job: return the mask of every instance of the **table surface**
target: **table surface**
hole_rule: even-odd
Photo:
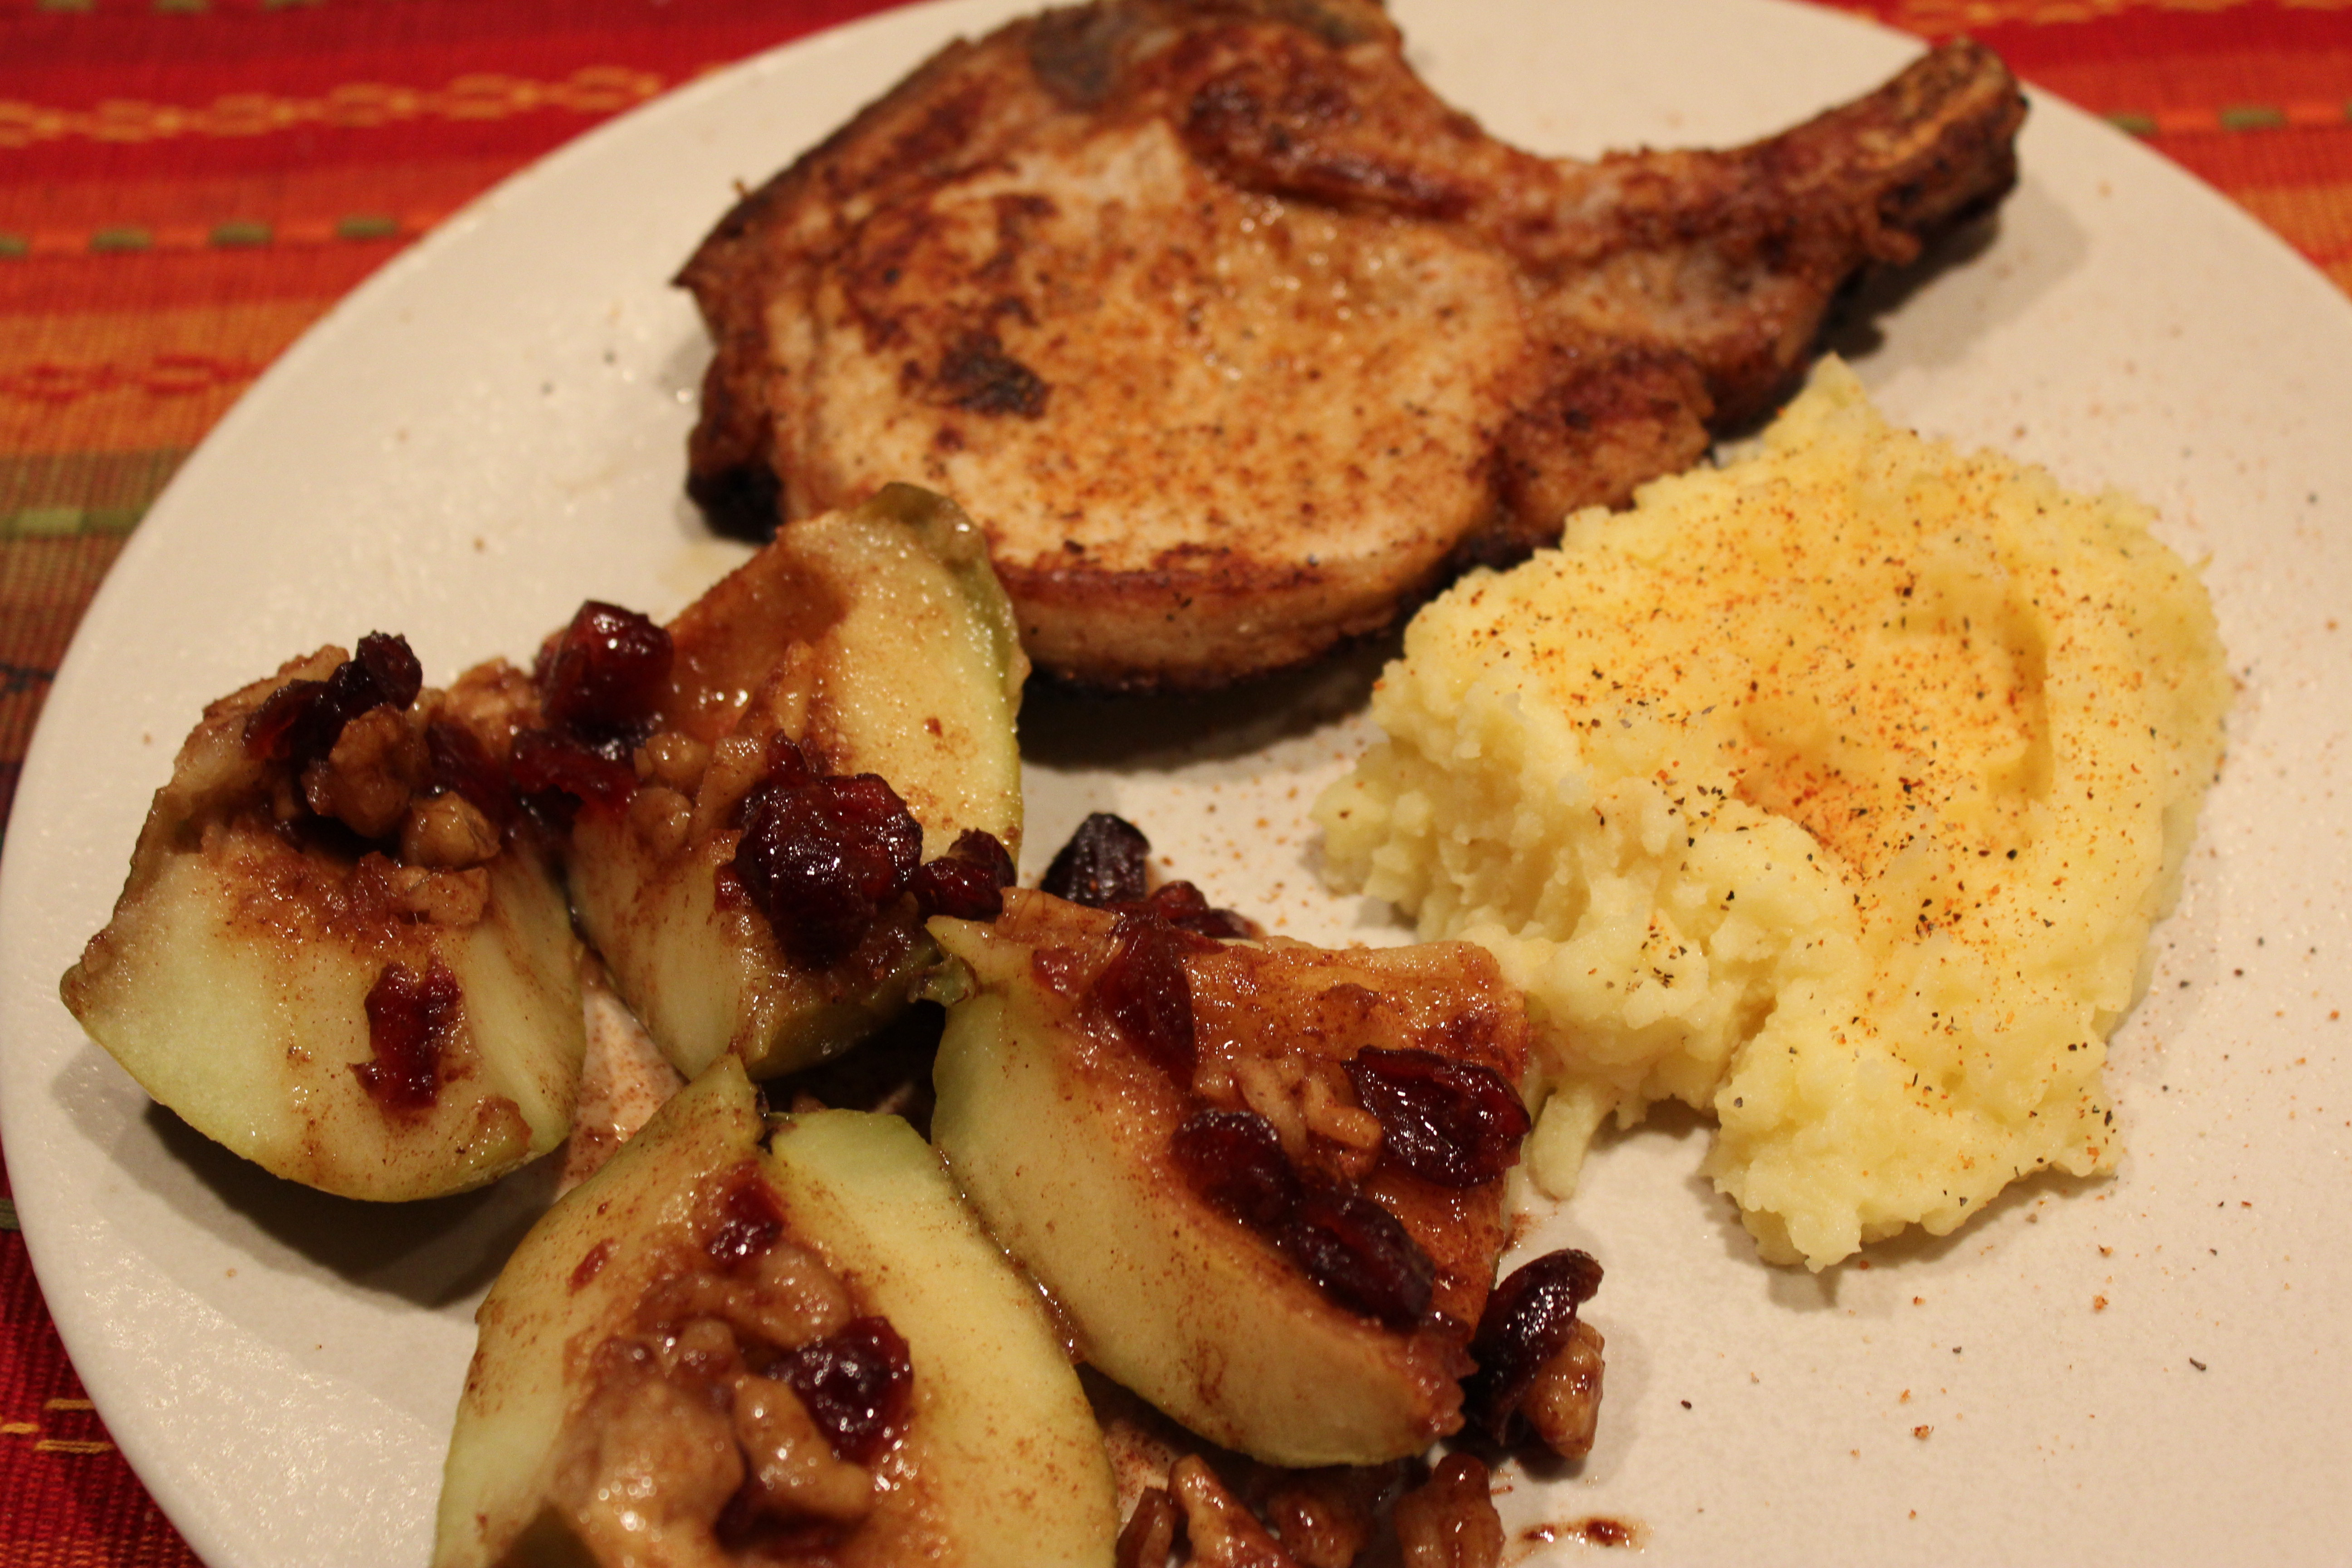
[[[375,268],[485,188],[595,124],[699,73],[883,5],[867,0],[0,0],[0,832],[39,707],[80,614],[131,530],[183,458],[277,354]],[[1968,32],[2000,50],[2023,77],[2144,139],[2266,222],[2343,288],[2352,289],[2352,0],[1840,0],[1840,7],[1931,38]],[[115,1451],[61,1349],[32,1274],[0,1176],[0,1565],[169,1565],[196,1561]]]

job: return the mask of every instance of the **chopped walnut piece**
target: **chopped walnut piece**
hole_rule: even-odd
[[[1580,1458],[1589,1454],[1594,1438],[1602,1389],[1604,1339],[1590,1323],[1579,1320],[1567,1342],[1538,1369],[1517,1411],[1542,1441],[1564,1458]]]
[[[1194,1454],[1179,1459],[1170,1472],[1170,1483],[1183,1510],[1189,1544],[1186,1568],[1298,1568],[1296,1563],[1244,1504],[1228,1492],[1204,1460]]]
[[[328,756],[307,766],[300,779],[304,795],[313,812],[340,820],[364,838],[380,838],[400,824],[414,791],[426,778],[429,763],[422,740],[403,712],[380,705],[346,722]]]
[[[1300,1103],[1298,1088],[1305,1065],[1289,1056],[1240,1056],[1234,1060],[1231,1070],[1244,1104],[1274,1127],[1286,1156],[1295,1163],[1305,1158],[1308,1128]]]
[[[875,1505],[876,1479],[865,1468],[838,1458],[791,1387],[769,1377],[745,1376],[736,1386],[731,1406],[735,1434],[745,1450],[761,1508],[782,1519],[811,1517],[849,1523],[865,1517]]]
[[[1499,1568],[1505,1539],[1499,1515],[1491,1500],[1491,1479],[1485,1464],[1470,1455],[1454,1454],[1441,1462],[1428,1482],[1405,1493],[1396,1503],[1393,1517],[1404,1568]]]
[[[630,825],[638,837],[656,855],[667,857],[686,845],[693,822],[693,805],[686,795],[669,787],[656,785],[641,789],[631,800],[628,809]]]
[[[738,735],[720,740],[713,749],[711,757],[696,796],[692,837],[701,838],[721,827],[741,799],[765,771],[764,748],[760,738]]]
[[[711,749],[693,737],[674,731],[663,731],[652,736],[634,752],[632,761],[639,781],[677,792],[690,797],[698,788],[711,759]]]
[[[671,1326],[673,1331],[656,1342],[656,1356],[666,1374],[676,1380],[682,1377],[711,1384],[726,1384],[744,1374],[740,1345],[730,1325],[716,1318],[691,1319]]]
[[[417,704],[419,710],[435,712],[444,721],[471,731],[494,758],[505,758],[518,731],[541,724],[537,691],[528,674],[499,658],[465,671],[435,703],[428,695]]]
[[[347,916],[363,921],[400,916],[460,929],[478,921],[487,910],[490,889],[488,870],[479,866],[460,871],[434,871],[396,861],[381,852],[372,851],[361,857],[349,883]]]
[[[437,869],[460,869],[478,865],[497,856],[501,843],[498,829],[463,795],[452,790],[415,805],[409,811],[401,830],[400,857],[406,864]]]
[[[1391,1482],[1394,1467],[1369,1468],[1339,1467],[1284,1473],[1265,1498],[1263,1512],[1280,1538],[1283,1548],[1305,1568],[1350,1568],[1369,1544],[1374,1532],[1379,1502]]]
[[[564,1418],[548,1496],[560,1523],[587,1550],[563,1561],[708,1568],[777,1560],[751,1542],[814,1531],[810,1539],[840,1541],[883,1505],[887,1484],[872,1464],[901,1431],[912,1372],[905,1343],[880,1316],[857,1316],[850,1285],[816,1253],[785,1235],[779,1198],[749,1159],[705,1179],[688,1218],[666,1227],[655,1271],[622,1330],[589,1349],[575,1341],[565,1358],[586,1357],[583,1396]]]
[[[490,891],[488,872],[480,866],[459,871],[427,872],[415,867],[403,867],[395,876],[395,890],[390,905],[394,910],[441,926],[460,930],[478,922],[487,910]]]
[[[639,1313],[647,1323],[703,1318],[721,1321],[740,1334],[789,1347],[839,1332],[855,1318],[854,1304],[840,1279],[814,1254],[787,1241],[777,1241],[759,1256],[748,1279],[698,1269],[668,1279],[649,1293]]]
[[[1180,1516],[1175,1500],[1166,1489],[1155,1487],[1143,1491],[1118,1537],[1114,1556],[1115,1568],[1164,1568],[1173,1546]]]
[[[1340,1071],[1329,1064],[1318,1062],[1309,1067],[1302,1083],[1302,1106],[1307,1127],[1314,1133],[1349,1149],[1364,1152],[1377,1151],[1383,1133],[1378,1117],[1357,1104],[1336,1086],[1346,1081]]]
[[[605,1374],[589,1401],[568,1420],[549,1491],[596,1562],[659,1562],[667,1568],[722,1568],[728,1561],[710,1535],[709,1523],[742,1483],[745,1468],[727,1411],[664,1378],[640,1345],[614,1340],[597,1352]]]

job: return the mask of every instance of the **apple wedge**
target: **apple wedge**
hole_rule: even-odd
[[[1292,942],[1223,943],[1181,932],[1138,904],[1114,914],[1032,892],[1009,892],[996,922],[933,920],[933,936],[967,973],[942,977],[950,1012],[935,1069],[934,1142],[993,1235],[1047,1289],[1090,1363],[1203,1437],[1278,1465],[1373,1464],[1415,1453],[1460,1425],[1465,1354],[1504,1243],[1500,1182],[1527,1125],[1515,1091],[1527,1060],[1523,1004],[1483,950],[1459,943],[1337,953]]]
[[[212,1139],[277,1174],[346,1196],[391,1201],[456,1192],[482,1184],[554,1147],[568,1131],[583,1046],[576,944],[562,892],[529,825],[514,817],[496,762],[530,703],[528,681],[505,665],[482,666],[446,693],[421,689],[414,658],[398,637],[370,637],[354,658],[331,646],[208,707],[151,806],[115,912],[60,984],[67,1007],[152,1096]]]
[[[636,720],[633,786],[583,802],[572,825],[568,885],[582,927],[609,965],[616,987],[676,1067],[689,1079],[729,1052],[759,1079],[812,1065],[847,1048],[903,1010],[936,952],[921,928],[921,910],[885,865],[813,931],[789,918],[843,891],[793,882],[794,867],[759,875],[744,840],[768,846],[771,860],[850,862],[913,826],[936,857],[975,830],[1017,855],[1022,802],[1014,720],[1027,665],[980,531],[950,501],[908,486],[891,486],[860,507],[796,521],[672,623],[667,680]],[[831,809],[825,801],[781,825],[768,804],[782,799],[780,766],[813,772],[819,794],[866,774],[886,782],[906,812],[886,823],[882,806],[861,798],[836,840],[812,847],[791,836]]]
[[[1038,1295],[986,1238],[920,1138],[897,1118],[829,1110],[764,1122],[740,1062],[725,1058],[671,1100],[598,1174],[558,1203],[526,1237],[478,1310],[480,1334],[452,1436],[438,1519],[434,1568],[564,1563],[695,1564],[812,1560],[842,1566],[1109,1564],[1118,1527],[1115,1491],[1098,1429]],[[902,1358],[889,1377],[835,1346],[895,1342]]]

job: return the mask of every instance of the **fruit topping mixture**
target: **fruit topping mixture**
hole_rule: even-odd
[[[1114,1389],[1098,1394],[1095,1402],[1126,1504],[1114,1559],[1117,1568],[1349,1568],[1360,1563],[1399,1568],[1500,1568],[1506,1533],[1493,1498],[1496,1479],[1485,1458],[1467,1451],[1378,1465],[1289,1468],[1202,1452],[1196,1438]]]
[[[569,826],[566,884],[583,931],[605,961],[616,989],[676,1068],[691,1078],[723,1053],[740,1056],[761,1079],[812,1067],[844,1052],[904,1012],[935,953],[920,924],[933,911],[989,919],[1019,844],[1020,789],[1013,714],[1026,667],[971,523],[941,499],[898,486],[854,510],[798,521],[664,626],[608,605],[589,604],[539,660],[551,728],[527,748],[530,797]]]
[[[790,961],[814,971],[830,967],[857,951],[897,902],[910,893],[920,914],[947,913],[961,918],[992,919],[1002,908],[1000,890],[1013,881],[1013,861],[1002,842],[982,828],[966,829],[941,858],[922,863],[923,831],[894,788],[877,773],[828,776],[807,748],[779,730],[765,743],[766,771],[736,806],[731,818],[742,830],[732,858],[719,874],[719,898],[743,897],[765,918]]]
[[[214,804],[225,816],[266,801],[271,824],[287,845],[353,862],[352,891],[362,900],[382,901],[394,913],[463,927],[481,918],[488,880],[475,870],[499,855],[516,812],[501,763],[509,731],[528,719],[535,705],[513,670],[494,663],[469,672],[447,693],[425,689],[420,664],[403,636],[369,633],[320,679],[299,675],[278,684],[244,715],[241,750],[258,775]],[[340,650],[329,649],[288,669],[316,668]]]
[[[477,1314],[481,1331],[452,1431],[433,1557],[436,1568],[600,1563],[611,1568],[1013,1568],[1108,1563],[1118,1526],[1116,1489],[1099,1430],[1040,1295],[980,1227],[925,1142],[898,1117],[822,1108],[773,1117],[731,1056],[676,1092],[606,1164],[543,1214],[515,1250]]]
[[[532,671],[547,725],[518,736],[515,752],[515,784],[533,809],[556,826],[568,828],[580,804],[593,800],[611,807],[625,804],[636,789],[637,773],[630,765],[634,750],[651,738],[674,658],[669,633],[639,613],[593,600],[582,605],[568,626],[543,647]]]
[[[1218,940],[1165,916],[1165,892],[1146,887],[1141,834],[1114,817],[1097,816],[1057,858],[1046,882],[1098,902],[1095,909],[1041,891],[1009,890],[993,923],[933,921],[932,935],[961,964],[942,988],[952,1005],[938,1062],[932,1134],[960,1184],[1000,1240],[1046,1287],[1091,1364],[1212,1442],[1276,1465],[1374,1464],[1413,1453],[1462,1426],[1460,1380],[1505,1241],[1502,1183],[1529,1123],[1517,1088],[1528,1063],[1525,1012],[1484,952],[1463,945],[1336,952],[1278,939]]]
[[[913,1373],[906,1343],[883,1316],[860,1313],[852,1289],[814,1253],[789,1239],[778,1196],[748,1159],[707,1181],[691,1223],[656,1243],[668,1256],[627,1329],[585,1349],[590,1371],[558,1439],[549,1498],[598,1561],[688,1564],[795,1561],[835,1548],[876,1504],[875,1464],[898,1437],[911,1411]]]
[[[1074,991],[1078,1016],[1099,1018],[1110,1036],[1160,1071],[1176,1092],[1167,1150],[1174,1169],[1210,1204],[1270,1243],[1337,1305],[1399,1331],[1412,1330],[1430,1310],[1436,1267],[1391,1208],[1406,1208],[1424,1221],[1457,1205],[1443,1193],[1491,1186],[1513,1163],[1530,1120],[1507,1078],[1486,1061],[1423,1049],[1412,1023],[1392,1017],[1390,1000],[1357,981],[1319,974],[1315,952],[1292,943],[1227,945],[1160,912],[1171,884],[1147,896],[1140,884],[1145,838],[1130,824],[1099,812],[1087,820],[1047,875],[1116,910],[1106,934],[1100,918],[1054,913],[1050,894],[1020,895],[1030,928],[1051,927],[1062,939],[1039,946],[1032,963],[1053,990]],[[1464,1011],[1426,1042],[1484,1056],[1515,1072],[1524,1062],[1523,1029]],[[1485,1286],[1468,1268],[1454,1308],[1475,1310]],[[1402,1049],[1365,1042],[1393,1038]]]
[[[1603,1272],[1595,1258],[1579,1249],[1561,1249],[1533,1259],[1505,1278],[1490,1294],[1470,1349],[1478,1369],[1465,1384],[1466,1412],[1471,1424],[1497,1444],[1533,1436],[1563,1458],[1579,1458],[1589,1453],[1595,1432],[1601,1388],[1603,1340],[1599,1331],[1579,1318],[1579,1308],[1597,1291]]]
[[[838,963],[866,939],[886,908],[907,894],[920,859],[922,833],[894,789],[876,773],[828,778],[811,766],[804,751],[789,736],[779,731],[765,746],[766,773],[740,803],[734,815],[743,829],[719,888],[723,900],[737,887],[766,920],[791,961],[814,970]]]
[[[1371,1199],[1333,1183],[1303,1178],[1286,1159],[1271,1122],[1249,1110],[1223,1111],[1203,1109],[1180,1124],[1170,1144],[1176,1166],[1205,1199],[1265,1239],[1297,1266],[1329,1300],[1394,1330],[1410,1330],[1422,1320],[1430,1304],[1435,1266],[1393,1215]]]
[[[1600,1272],[1580,1252],[1538,1258],[1488,1295],[1505,1241],[1502,1183],[1528,1129],[1525,1006],[1484,951],[1460,944],[1338,953],[1272,938],[1185,880],[1152,885],[1148,839],[1108,812],[1087,816],[1034,892],[1013,888],[1021,813],[1013,709],[1025,668],[971,526],[943,502],[910,490],[793,527],[670,625],[593,600],[543,646],[530,676],[491,663],[436,692],[404,639],[381,633],[295,663],[208,710],[151,816],[121,905],[64,986],[69,1005],[159,1099],[281,1174],[368,1198],[458,1190],[551,1149],[573,1125],[583,1055],[582,930],[600,1013],[632,1012],[667,1063],[625,1130],[608,1105],[586,1142],[621,1152],[541,1222],[487,1302],[444,1497],[444,1561],[725,1564],[1017,1561],[1065,1471],[1093,1499],[1055,1526],[1107,1555],[1117,1521],[1097,1433],[1023,1266],[1084,1358],[1193,1431],[1137,1485],[1118,1560],[1339,1568],[1391,1532],[1407,1568],[1493,1564],[1499,1531],[1480,1459],[1408,1460],[1470,1420],[1479,1441],[1588,1449],[1600,1391],[1601,1341],[1577,1317]],[[934,1062],[936,1154],[903,1121],[823,1110],[838,1052],[898,1035],[922,986],[952,1005]],[[977,1290],[1009,1356],[958,1361]],[[1035,1475],[1018,1497],[981,1498],[1011,1442]],[[767,1122],[748,1079],[791,1073],[794,1115]]]
[[[113,915],[60,984],[66,1005],[151,1094],[206,1134],[278,1174],[348,1196],[394,1201],[473,1187],[555,1147],[569,1131],[583,1043],[576,945],[541,827],[518,807],[508,772],[514,736],[540,727],[538,694],[523,674],[497,661],[470,670],[446,690],[425,687],[419,660],[403,637],[375,631],[351,651],[326,647],[212,704],[180,750],[171,780],[156,794]]]

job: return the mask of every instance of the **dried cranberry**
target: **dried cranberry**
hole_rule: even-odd
[[[1234,911],[1210,906],[1201,889],[1190,881],[1178,879],[1161,885],[1143,903],[1177,928],[1214,939],[1246,939],[1259,934],[1253,922]]]
[[[911,1396],[912,1368],[908,1345],[885,1317],[868,1316],[853,1321],[837,1334],[806,1343],[784,1353],[774,1373],[795,1392],[839,1458],[869,1466],[887,1447],[906,1415]]]
[[[1260,934],[1254,923],[1232,910],[1213,908],[1199,889],[1189,881],[1172,881],[1147,893],[1149,841],[1137,826],[1112,814],[1097,812],[1089,815],[1053,859],[1040,885],[1045,893],[1086,906],[1123,911],[1149,910],[1180,930],[1212,939],[1248,938]]]
[[[733,1173],[719,1202],[719,1223],[704,1240],[704,1250],[716,1265],[730,1270],[739,1269],[770,1250],[784,1231],[783,1216],[775,1196],[747,1161]]]
[[[772,772],[748,794],[740,810],[744,833],[730,864],[746,896],[767,919],[787,957],[808,968],[828,968],[854,952],[879,921],[885,910],[908,890],[919,862],[922,831],[891,785],[876,774],[814,778],[798,751],[788,742],[784,749],[772,748]]]
[[[353,657],[338,665],[324,683],[324,690],[292,732],[299,763],[330,752],[346,723],[380,705],[405,710],[422,689],[422,668],[404,637],[372,632],[361,639]]]
[[[298,771],[330,753],[349,721],[381,705],[405,710],[415,700],[422,687],[422,668],[404,637],[372,632],[362,638],[353,657],[340,663],[324,681],[292,680],[271,693],[247,719],[242,736],[247,754],[262,761],[287,763]]]
[[[1272,1125],[1254,1111],[1203,1110],[1189,1117],[1171,1138],[1171,1152],[1178,1168],[1205,1200],[1262,1236],[1294,1262],[1333,1303],[1396,1329],[1408,1329],[1420,1321],[1433,1294],[1434,1264],[1393,1216],[1370,1199],[1320,1182],[1307,1182],[1288,1164]]]
[[[614,807],[626,803],[637,785],[631,767],[587,748],[573,740],[547,730],[525,730],[515,737],[509,770],[515,793],[534,814],[560,827],[568,827],[580,805],[592,802]]]
[[[992,882],[1001,889],[1013,886],[1018,877],[1014,862],[1003,842],[992,834],[982,829],[971,828],[961,832],[947,853],[954,858],[981,866],[987,871]]]
[[[1531,1125],[1528,1114],[1507,1081],[1491,1069],[1419,1050],[1366,1047],[1346,1068],[1360,1102],[1382,1125],[1384,1155],[1413,1174],[1445,1187],[1467,1188],[1494,1180],[1517,1161],[1519,1143]]]
[[[326,682],[314,680],[293,680],[273,690],[247,718],[243,732],[243,744],[248,755],[265,762],[293,762],[299,751],[304,763],[319,753],[311,752],[325,719]],[[336,734],[340,735],[340,721],[336,721]]]
[[[1602,1277],[1601,1268],[1591,1255],[1577,1249],[1561,1249],[1531,1260],[1497,1284],[1488,1298],[1469,1351],[1478,1368],[1465,1383],[1465,1416],[1496,1442],[1506,1441],[1511,1422],[1541,1367],[1566,1344],[1576,1325],[1578,1308],[1596,1292]]]
[[[653,731],[667,689],[675,651],[668,632],[642,614],[599,601],[584,602],[551,652],[544,656],[538,674],[545,715],[559,731],[609,755],[619,756]]]
[[[1289,1222],[1274,1240],[1335,1303],[1398,1331],[1412,1328],[1426,1310],[1433,1290],[1435,1265],[1392,1215],[1368,1197],[1316,1183],[1307,1186]]]
[[[1147,889],[1146,862],[1150,845],[1139,829],[1115,815],[1099,811],[1089,815],[1051,862],[1040,888],[1050,895],[1089,907],[1101,908],[1144,900]]]
[[[1114,951],[1095,984],[1094,994],[1122,1037],[1181,1085],[1190,1085],[1197,1056],[1192,986],[1182,962],[1187,940],[1167,922],[1148,912],[1122,912],[1113,927]]]
[[[423,669],[403,637],[371,632],[361,639],[353,657],[338,665],[327,679],[325,700],[338,716],[336,727],[380,705],[405,710],[421,690]]]
[[[363,1000],[373,1058],[352,1067],[368,1094],[387,1112],[415,1112],[429,1109],[436,1100],[442,1059],[460,1019],[462,994],[458,981],[436,954],[422,976],[397,961],[385,965]]]
[[[373,698],[352,711],[352,716],[378,705],[388,705],[404,710],[413,704],[422,689],[422,665],[403,636],[373,632],[362,637],[353,657],[330,679],[331,687],[344,680],[344,669],[355,665],[365,671],[367,679],[362,688],[355,674],[350,680],[355,700],[364,696]]]
[[[927,918],[937,913],[965,920],[993,921],[1003,912],[1003,889],[1012,885],[1016,875],[1010,857],[1000,841],[983,830],[969,829],[958,837],[947,856],[921,865],[913,877],[912,889],[921,913]]]
[[[1203,1199],[1269,1238],[1279,1232],[1297,1205],[1301,1190],[1299,1179],[1284,1154],[1273,1126],[1254,1111],[1203,1109],[1187,1119],[1171,1137],[1171,1151],[1176,1165]]]
[[[514,820],[517,805],[506,773],[471,730],[448,721],[434,720],[425,731],[429,765],[426,789],[429,794],[457,793],[472,805],[493,825],[503,829]]]

